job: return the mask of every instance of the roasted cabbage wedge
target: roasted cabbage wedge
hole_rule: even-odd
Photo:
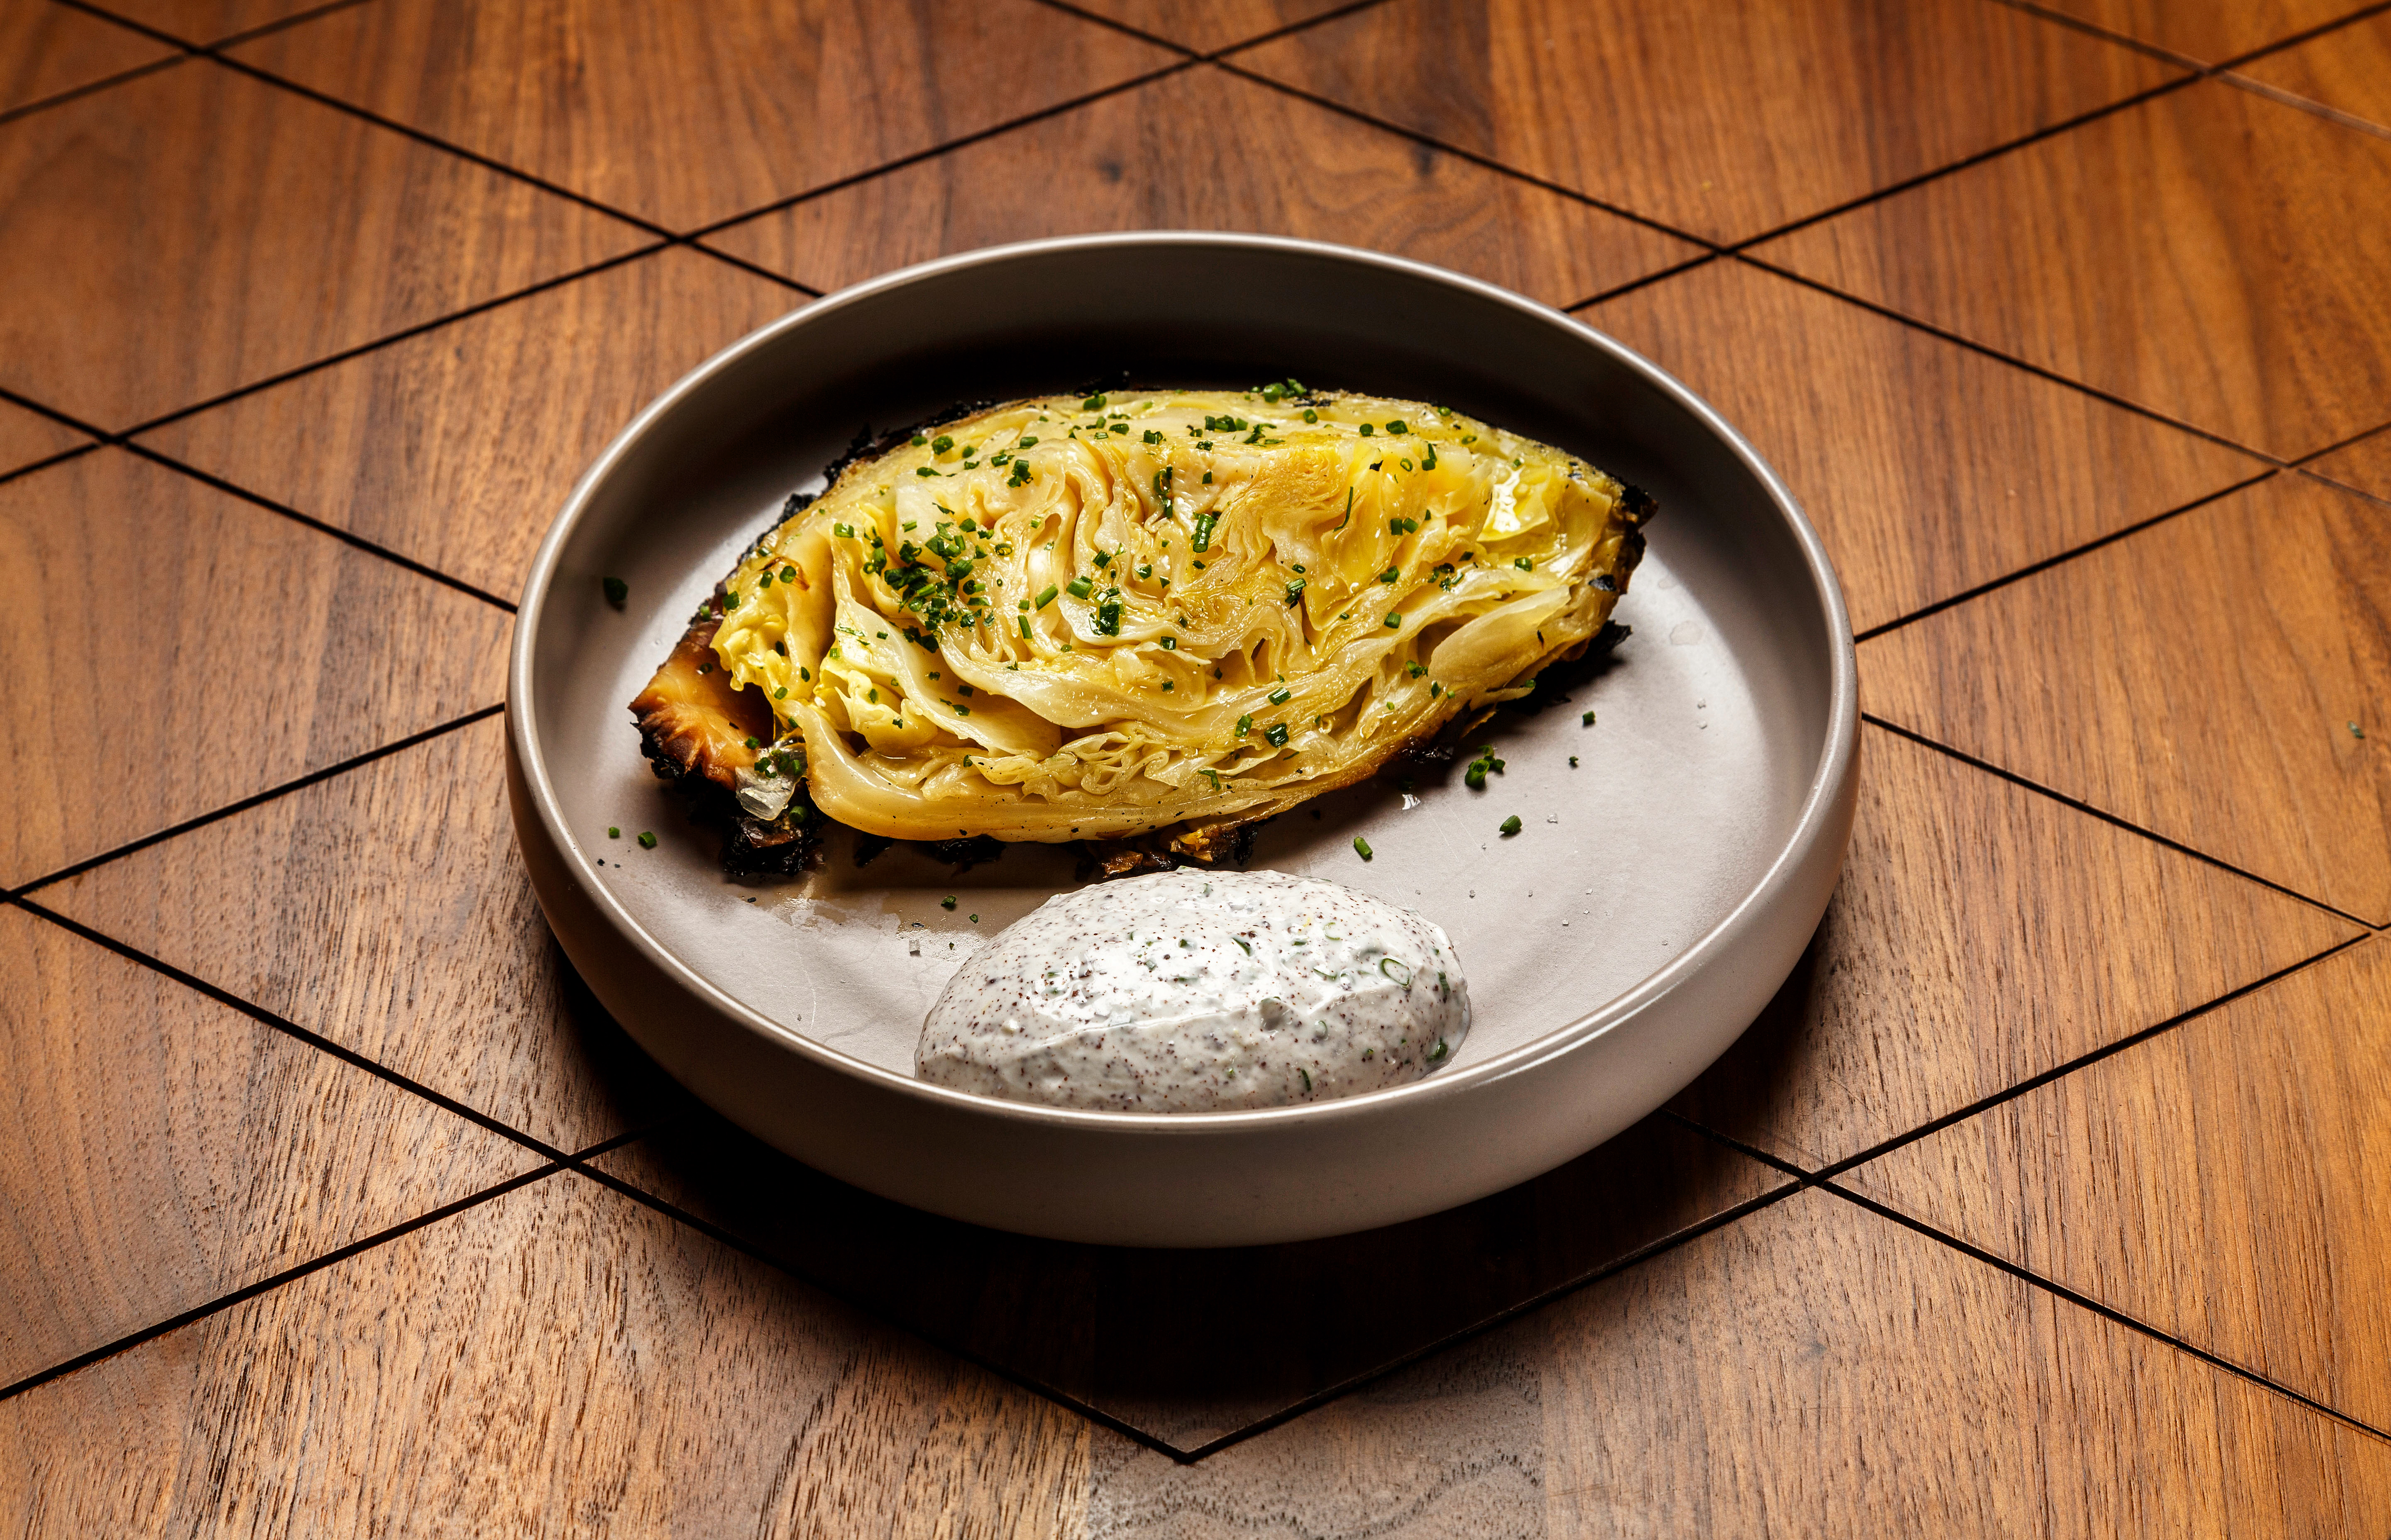
[[[1369,775],[1395,752],[1522,693],[1540,666],[1581,652],[1605,623],[1641,555],[1650,499],[1570,456],[1428,404],[1304,390],[1292,382],[1251,391],[1135,391],[1010,402],[920,431],[854,461],[746,552],[632,709],[661,775],[698,777],[737,797],[747,847],[823,816],[877,836],[921,841],[1138,841],[1199,858],[1219,853],[1223,833]]]

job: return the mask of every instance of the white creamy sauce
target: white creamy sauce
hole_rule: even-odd
[[[1208,872],[1179,869],[1062,893],[997,935],[956,974],[928,1014],[916,1055],[916,1073],[931,1083],[1002,1098],[1105,1110],[1151,1112],[1246,1110],[1338,1098],[1412,1082],[1452,1061],[1469,1028],[1469,1005],[1459,959],[1442,929],[1419,915],[1335,883],[1273,872]]]

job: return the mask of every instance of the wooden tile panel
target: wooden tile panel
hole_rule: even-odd
[[[2391,502],[2391,431],[2378,432],[2310,463],[2307,468],[2320,476],[2379,499]]]
[[[1225,49],[1316,19],[1350,4],[1352,0],[1068,0],[1074,9],[1132,28],[1182,47],[1206,53]]]
[[[2211,66],[2239,58],[2366,8],[2361,0],[2036,0],[2047,8]]]
[[[73,448],[89,444],[93,441],[52,419],[0,401],[0,475],[6,475]]]
[[[1827,543],[1857,631],[1864,632],[2264,471],[2262,462],[1744,263],[1721,261],[1602,304],[1583,317],[1658,362],[1713,404],[1784,476]]]
[[[1841,884],[1805,959],[1755,1025],[1672,1105],[1705,1125],[1814,1170],[1845,1159],[2364,934],[2364,928],[1873,726],[1863,730],[1860,812]]]
[[[0,738],[0,782],[10,814],[0,825],[0,881],[14,886],[500,699],[507,622],[503,611],[289,520],[117,449],[103,449],[0,484],[0,671],[13,683],[10,730]]]
[[[2391,509],[2299,475],[2280,477],[1868,643],[1863,648],[1863,708],[2376,924],[2391,921],[2391,726],[2384,721],[2383,682],[2391,677]]]
[[[2014,1101],[1871,1162],[1850,1174],[1854,1187],[2382,1430],[2391,1430],[2391,1195],[2383,1183],[2383,1157],[2391,1145],[2391,943],[2375,939]]]
[[[554,1174],[0,1405],[0,1446],[12,1452],[0,1482],[0,1525],[19,1535],[173,1533],[846,1535],[865,1534],[1050,1535],[1079,1533],[1092,1446],[1117,1435],[848,1311],[805,1287],[576,1175]]]
[[[2170,1534],[2367,1534],[2391,1525],[2391,1445],[2030,1286],[1842,1200],[1816,1190],[1789,1199],[1476,1341],[1188,1468],[1144,1450],[1099,1444],[1090,1465],[1089,1534],[1799,1535],[2004,1534],[2079,1537]]]
[[[1317,26],[1238,57],[1238,65],[1714,240],[1744,240],[2159,84],[2177,71],[2140,53],[1984,0],[1704,0],[1660,6],[1619,0],[1403,0]]]
[[[683,248],[673,248],[459,321],[170,424],[143,438],[146,444],[506,598],[518,596],[531,556],[578,476],[641,406],[717,349],[807,302],[804,294]]]
[[[1658,1117],[1534,1182],[1428,1219],[1353,1236],[1291,1245],[1197,1251],[1159,1251],[1065,1244],[995,1232],[920,1213],[837,1183],[771,1151],[707,1114],[681,1129],[603,1156],[597,1167],[732,1233],[807,1277],[938,1342],[1081,1401],[1183,1451],[1194,1449],[1604,1267],[1623,1256],[1784,1185],[1770,1169]]]
[[[503,721],[492,717],[38,891],[38,899],[58,911],[288,1019],[560,1149],[578,1151],[680,1103],[662,1072],[629,1044],[570,970],[542,918],[516,851],[503,791]]]
[[[128,29],[49,0],[0,0],[0,113],[5,113],[174,56],[178,50]]]
[[[523,1148],[11,905],[0,915],[0,1386],[17,1381],[297,1264],[494,1185],[540,1162]]]
[[[237,58],[675,230],[724,219],[1167,66],[1183,56],[1027,0],[724,0],[657,6],[636,0],[561,0],[536,6],[485,7],[464,0],[380,0],[235,49]]]
[[[2302,44],[2258,58],[2236,71],[2243,78],[2351,115],[2391,134],[2391,17],[2380,15],[2329,32]]]
[[[2257,450],[2293,459],[2382,424],[2391,404],[2391,314],[2379,302],[2380,276],[2391,260],[2391,141],[2217,82],[2176,91],[1757,248],[1757,256]]]
[[[104,8],[114,15],[196,45],[211,45],[266,26],[291,22],[326,6],[327,0],[105,0]]]
[[[1563,307],[1700,253],[1699,249],[1564,196],[1416,144],[1216,69],[1203,67],[722,231],[709,244],[824,290],[948,252],[1038,237],[1137,228],[1251,229],[1383,249],[1475,274]]]
[[[635,228],[342,112],[205,62],[178,66],[0,126],[0,384],[87,423],[122,429],[633,248],[644,239]]]

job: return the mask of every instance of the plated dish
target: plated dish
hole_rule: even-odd
[[[511,794],[535,887],[575,967],[636,1038],[705,1098],[769,1140],[834,1174],[921,1207],[1034,1233],[1137,1244],[1232,1244],[1388,1223],[1527,1177],[1594,1144],[1665,1099],[1741,1031],[1815,928],[1849,832],[1855,725],[1849,639],[1830,570],[1767,468],[1720,421],[1667,378],[1568,318],[1486,286],[1389,258],[1263,238],[1173,233],[1032,244],[928,264],[811,306],[721,354],[635,421],[576,489],[527,585],[510,686]],[[970,1087],[973,1075],[1044,1072],[1061,1060],[959,1051],[923,1033],[984,942],[1058,896],[1082,892],[1079,841],[1132,847],[1138,857],[1219,861],[1243,814],[1276,812],[1255,838],[1247,873],[1336,884],[1432,921],[1466,961],[1468,1017],[1426,1075],[1338,1098],[1177,1112],[1141,1099],[1038,1105]],[[1319,492],[1351,492],[1357,522],[1379,468],[1355,458],[1408,437],[1389,487],[1429,487],[1420,404],[1550,446],[1584,504],[1559,520],[1574,533],[1480,585],[1438,587],[1476,563],[1427,554],[1450,533],[1406,504],[1381,504],[1368,544],[1337,551],[1315,541],[1305,571],[1232,507],[1218,510],[1199,557],[1202,505],[1162,500],[1148,430],[1170,446],[1169,481],[1233,476],[1224,416],[1255,477],[1324,462]],[[809,816],[831,832],[799,879],[726,879],[717,841],[694,837],[627,730],[623,708],[690,639],[692,615],[735,593],[695,657],[782,712],[734,740],[757,758],[706,784],[770,813],[767,754],[805,751]],[[993,477],[1002,494],[1039,408],[1137,476],[1131,500],[1108,494],[1072,506],[1091,520],[1051,554],[1006,533],[1002,497],[906,531],[890,484],[876,549],[837,500],[878,494],[895,469],[925,488]],[[1060,747],[1133,719],[1157,733],[1141,763],[1187,773],[1120,794],[1094,776],[1096,827],[1053,787],[1003,777],[1052,762],[1043,742],[979,776],[1005,747],[950,729],[1002,699]],[[1387,757],[1501,703],[1533,672],[1572,704],[1501,717],[1497,752],[1428,763],[1414,775]],[[1332,568],[1343,590],[1301,611],[1309,665],[1235,679],[1236,617],[1273,603],[1281,625]],[[871,476],[808,481],[848,449],[857,428],[931,418],[957,400],[1010,403],[893,444]],[[1639,486],[1666,510],[1634,576],[1633,640],[1570,671],[1553,661],[1607,620],[1641,535]],[[1527,599],[1551,606],[1483,674],[1446,673],[1441,649],[1487,616]],[[1230,1044],[1234,1021],[1286,992],[1285,960],[1214,969],[1208,1031]],[[890,564],[1015,624],[957,648],[945,628],[933,653],[918,581],[882,584]],[[1353,386],[1338,436],[1299,445],[1288,378]],[[1411,1015],[1366,1028],[1417,1052],[1412,1027],[1435,1028],[1417,969],[1400,957]],[[1183,382],[1128,404],[1058,393],[1076,378]],[[904,844],[861,866],[888,839],[990,840],[1006,857],[958,872],[965,852]],[[861,785],[823,797],[812,774],[837,735]],[[724,622],[777,591],[781,628],[723,637]],[[784,662],[821,682],[832,644],[834,704],[777,676]],[[848,574],[814,635],[814,572]],[[1287,727],[1288,744],[1240,747],[1236,725]],[[1252,380],[1280,381],[1273,413],[1242,409]],[[1105,670],[1105,711],[1064,708]],[[1017,694],[994,692],[1008,661],[1041,677]],[[1189,611],[1226,553],[1213,617]],[[1319,736],[1276,781],[1273,750]],[[1336,784],[1353,764],[1389,771],[1369,787]],[[1410,617],[1454,599],[1423,642]],[[1028,477],[1066,473],[1032,444]],[[1299,529],[1318,533],[1312,502],[1290,497]],[[1373,614],[1347,596],[1400,589]],[[1440,473],[1471,446],[1436,444]],[[840,623],[868,631],[851,661]]]

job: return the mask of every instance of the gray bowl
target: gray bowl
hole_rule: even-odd
[[[1381,254],[1256,236],[1155,232],[1031,242],[924,263],[823,299],[720,352],[641,412],[579,481],[537,555],[523,594],[510,665],[509,787],[518,838],[538,897],[564,950],[609,1010],[672,1073],[732,1121],[819,1170],[892,1199],[977,1224],[1074,1240],[1173,1247],[1279,1242],[1391,1224],[1494,1192],[1577,1156],[1661,1105],[1737,1037],[1790,972],[1822,915],[1846,849],[1855,797],[1856,697],[1853,646],[1840,589],[1816,536],[1778,478],[1717,414],[1651,364],[1564,314],[1479,281]],[[1331,877],[1424,911],[1451,932],[1469,971],[1478,1020],[1453,1064],[1417,1084],[1336,1102],[1242,1113],[1134,1116],[1010,1104],[918,1083],[907,1072],[924,1007],[976,943],[1073,879],[1061,853],[1027,846],[962,879],[907,850],[859,869],[841,851],[800,888],[733,885],[645,769],[625,706],[732,557],[865,426],[885,430],[962,401],[1079,389],[1124,374],[1138,383],[1240,385],[1278,378],[1446,404],[1576,453],[1657,496],[1650,553],[1618,612],[1637,633],[1567,708],[1499,725],[1507,769],[1482,793],[1453,784],[1338,792],[1264,830],[1254,865]],[[629,582],[622,610],[602,599],[603,576]],[[1494,833],[1507,813],[1526,820],[1519,839]]]

